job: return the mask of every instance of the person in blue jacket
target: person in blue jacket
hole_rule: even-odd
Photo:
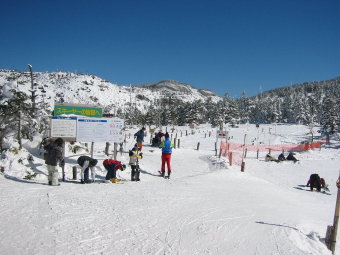
[[[142,129],[135,133],[134,136],[136,139],[136,140],[138,147],[139,151],[141,151],[143,146],[143,144],[145,133],[145,127],[142,127]]]
[[[165,137],[165,141],[161,143],[160,147],[162,148],[162,158],[161,173],[162,177],[165,177],[165,164],[167,165],[168,175],[167,177],[170,178],[171,170],[171,163],[170,165],[172,151],[173,145],[170,140],[169,137],[169,135],[166,131]]]

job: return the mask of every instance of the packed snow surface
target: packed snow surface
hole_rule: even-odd
[[[189,254],[232,254],[236,255],[261,254],[301,255],[308,254],[331,254],[324,242],[327,225],[332,225],[337,195],[336,183],[340,171],[339,139],[333,136],[330,144],[318,149],[296,153],[299,162],[265,162],[263,152],[257,157],[256,152],[248,152],[245,161],[245,172],[237,165],[230,166],[226,158],[215,156],[216,130],[206,126],[199,126],[192,135],[190,128],[176,127],[173,133],[168,126],[169,134],[180,139],[180,148],[173,149],[172,162],[173,173],[170,180],[159,177],[161,150],[150,146],[150,134],[146,137],[141,162],[141,182],[129,182],[130,168],[118,173],[123,182],[116,184],[99,183],[105,178],[106,171],[102,165],[105,144],[94,143],[94,157],[98,159],[96,183],[83,185],[72,179],[72,169],[81,153],[74,154],[66,150],[66,181],[55,187],[47,185],[46,168],[36,142],[28,142],[23,146],[33,157],[34,161],[27,161],[24,154],[5,153],[1,162],[5,171],[0,177],[1,203],[0,254]],[[256,140],[266,144],[300,143],[311,138],[309,127],[294,125],[262,125],[258,128],[253,125],[242,125],[238,128],[229,128],[229,136],[233,142],[243,143],[245,134],[248,145]],[[311,173],[318,173],[329,185],[331,195],[295,189],[306,184]],[[127,141],[124,145],[125,152],[134,147],[133,134],[139,129],[136,127],[126,131]],[[24,180],[27,168],[38,174],[33,180]],[[118,159],[128,163],[128,153],[118,154]],[[322,139],[315,129],[314,138]],[[272,152],[276,158],[280,152]],[[16,162],[21,158],[22,163]]]

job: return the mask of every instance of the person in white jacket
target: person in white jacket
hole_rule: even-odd
[[[142,158],[142,153],[140,152],[139,151],[137,146],[136,146],[131,150],[129,151],[130,161],[129,159],[129,164],[131,167],[131,181],[140,181],[140,173],[139,162],[138,160]]]

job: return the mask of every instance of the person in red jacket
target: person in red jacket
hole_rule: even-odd
[[[321,187],[324,188],[326,187],[325,180],[322,178],[317,174],[312,174],[309,179],[306,186],[310,186],[310,190],[313,191],[313,188],[316,188],[319,192],[321,191]]]
[[[116,183],[119,181],[116,177],[116,171],[119,170],[124,171],[126,167],[126,165],[121,163],[121,161],[119,161],[111,159],[107,159],[103,161],[103,164],[106,170],[108,171],[105,180],[106,178],[106,182],[109,182]]]

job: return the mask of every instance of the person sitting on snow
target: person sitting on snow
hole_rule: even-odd
[[[295,156],[295,153],[291,152],[290,152],[287,157],[286,160],[294,161],[295,164],[298,160],[295,158],[294,154]]]
[[[97,165],[98,161],[88,156],[80,156],[77,161],[78,164],[82,167],[81,170],[81,182],[82,184],[87,183],[95,182],[95,166]],[[91,173],[92,181],[89,180],[89,168],[91,168]]]
[[[272,161],[276,161],[276,159],[268,153],[265,157],[265,161],[267,162]]]
[[[104,182],[108,183],[113,182],[111,183],[116,183],[119,181],[116,176],[116,171],[119,170],[124,171],[126,168],[125,164],[122,164],[121,161],[119,161],[111,159],[107,159],[103,161],[103,164],[106,170],[108,171],[105,179],[107,180]]]
[[[322,188],[327,188],[325,182],[326,181],[317,174],[312,174],[309,179],[306,186],[310,186],[310,190],[313,191],[313,188],[316,188],[320,193],[321,189]]]
[[[284,155],[284,153],[281,153],[278,157],[278,162],[283,161],[287,160],[286,159]]]
[[[129,164],[131,167],[131,181],[140,181],[139,175],[140,177],[140,171],[138,159],[142,159],[142,152],[138,153],[138,147],[136,144],[133,149],[129,151],[130,161],[129,159]]]

